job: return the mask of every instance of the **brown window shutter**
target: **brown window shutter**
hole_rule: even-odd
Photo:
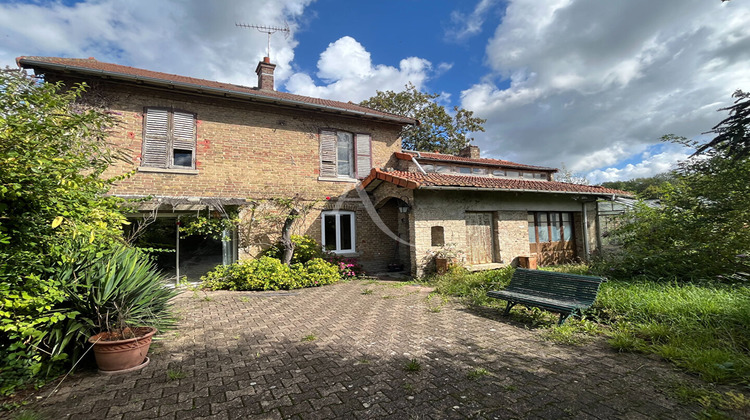
[[[372,157],[371,138],[369,134],[356,134],[355,140],[356,154],[356,175],[358,179],[365,179],[369,174],[372,167]]]
[[[173,114],[173,134],[172,149],[186,150],[192,152],[192,167],[195,167],[195,145],[196,147],[195,116],[193,113],[174,111]]]
[[[146,109],[143,149],[141,154],[142,166],[167,168],[169,159],[168,147],[169,137],[169,113],[167,109],[153,108]]]
[[[337,159],[336,136],[336,131],[322,130],[320,133],[320,157],[321,161],[320,174],[321,177],[333,178],[337,176]]]

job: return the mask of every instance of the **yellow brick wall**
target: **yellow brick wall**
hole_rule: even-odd
[[[205,97],[94,81],[88,98],[113,111],[120,121],[111,131],[110,142],[125,152],[126,162],[116,162],[105,175],[116,176],[138,168],[141,155],[144,107],[169,107],[196,113],[197,123],[196,174],[139,172],[117,183],[109,193],[122,196],[140,196],[265,199],[278,197],[290,198],[298,194],[304,199],[317,202],[315,209],[295,226],[295,233],[308,234],[321,241],[320,212],[334,203],[341,197],[348,197],[345,208],[356,212],[356,259],[370,272],[384,270],[393,257],[391,240],[378,229],[364,210],[354,190],[356,182],[319,181],[319,130],[325,128],[371,134],[372,147],[372,167],[384,167],[395,151],[400,151],[399,125],[321,113],[293,110],[226,99]]]
[[[265,198],[272,197],[290,197],[298,193],[308,199],[322,199],[328,196],[339,196],[351,190],[356,183],[319,181],[319,129],[326,128],[372,134],[373,167],[383,167],[394,151],[400,151],[399,126],[355,119],[248,104],[165,92],[113,88],[106,91],[110,109],[117,113],[120,123],[112,131],[111,141],[117,146],[127,151],[129,164],[117,162],[107,174],[116,175],[137,168],[140,162],[143,125],[143,108],[149,106],[170,107],[197,113],[197,126],[196,175],[183,174],[140,172],[118,183],[111,193],[119,195],[149,195],[181,197]]]

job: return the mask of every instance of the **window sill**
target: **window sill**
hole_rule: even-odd
[[[183,174],[190,175],[195,175],[199,174],[199,171],[195,169],[164,168],[143,167],[139,167],[137,172],[158,173]]]
[[[358,180],[353,178],[336,178],[322,177],[318,177],[318,181],[339,182],[351,183],[355,183],[359,181]]]
[[[327,251],[331,253],[332,253],[339,257],[348,258],[352,258],[359,257],[361,253],[354,251],[350,251],[338,252],[330,250]]]

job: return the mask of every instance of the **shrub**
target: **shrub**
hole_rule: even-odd
[[[138,326],[153,326],[163,330],[173,323],[168,301],[174,296],[174,291],[164,287],[164,276],[157,272],[149,258],[138,250],[124,247],[102,251],[83,251],[71,244],[61,255],[62,262],[55,267],[51,280],[29,275],[22,292],[12,290],[7,283],[0,283],[0,292],[8,298],[0,311],[0,331],[3,337],[0,343],[0,360],[3,364],[0,393],[7,394],[18,386],[35,379],[55,375],[75,361],[84,348],[89,337],[103,330],[114,329],[129,325]]]
[[[318,286],[333,283],[341,279],[337,267],[319,258],[312,259],[303,264],[295,263],[290,266],[284,265],[277,259],[268,256],[264,256],[254,260],[245,260],[226,266],[220,266],[202,277],[202,287],[212,290],[268,290],[293,289]]]
[[[326,257],[326,261],[327,261],[337,267],[339,271],[341,278],[345,279],[357,277],[364,275],[364,269],[358,263],[356,259],[352,258],[343,257],[335,254],[330,254]]]
[[[325,285],[334,283],[341,278],[338,267],[320,258],[316,258],[309,261],[299,268],[297,274],[304,279],[302,287],[311,287]]]
[[[324,252],[318,243],[310,236],[291,235],[291,239],[295,246],[291,262],[292,264],[297,263],[305,263],[316,258],[321,258],[324,256]],[[281,260],[285,249],[281,243],[277,243],[265,251],[263,255]]]
[[[469,303],[477,305],[484,305],[492,303],[497,300],[491,299],[486,297],[486,292],[503,288],[509,283],[515,269],[511,267],[506,267],[496,270],[472,273],[461,267],[451,267],[447,273],[443,275],[435,275],[426,279],[435,286],[437,292],[441,294],[465,298]]]
[[[105,178],[105,171],[115,159],[124,157],[109,146],[107,130],[116,123],[114,116],[81,105],[80,100],[85,91],[83,85],[67,86],[62,83],[43,83],[18,71],[0,71],[0,297],[0,394],[6,394],[25,382],[54,374],[67,360],[64,354],[51,358],[43,348],[53,329],[76,316],[64,306],[68,298],[58,276],[66,246],[101,252],[121,240],[121,228],[126,219],[120,206],[122,200],[106,194],[109,188],[118,178]]]

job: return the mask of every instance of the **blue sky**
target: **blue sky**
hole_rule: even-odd
[[[14,58],[21,55],[84,57],[165,72],[255,86],[255,65],[266,53],[266,35],[235,27],[235,22],[291,27],[291,36],[273,35],[271,58],[276,65],[276,88],[299,94],[355,102],[371,97],[377,90],[401,90],[408,82],[425,91],[443,93],[442,105],[466,107],[487,120],[485,133],[474,136],[483,156],[556,167],[563,165],[595,182],[649,176],[667,170],[690,152],[677,145],[659,143],[661,135],[672,133],[696,139],[725,116],[715,110],[731,103],[731,93],[738,89],[750,90],[750,2],[743,0],[633,0],[623,1],[578,0],[352,1],[330,0],[192,0],[0,1],[0,65],[14,66]]]

